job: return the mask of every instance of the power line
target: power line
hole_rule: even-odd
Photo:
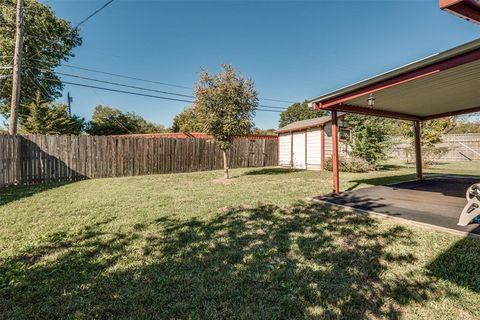
[[[271,106],[267,105],[259,105],[260,107],[267,108],[276,109],[284,111],[288,109],[284,107]]]
[[[193,88],[189,87],[173,84],[161,82],[134,77],[123,75],[107,72],[93,69],[75,66],[68,64],[63,64],[61,65],[70,68],[82,70],[96,73],[119,77],[134,80],[157,84],[174,87],[186,89],[191,89]]]
[[[159,90],[147,88],[136,86],[129,85],[121,83],[109,81],[88,77],[67,73],[54,71],[57,74],[77,78],[85,80],[113,85],[140,90],[160,93],[164,94],[177,96],[195,99],[195,97],[191,95],[188,95]],[[270,109],[282,110],[283,111],[287,109],[283,107],[270,106],[266,105],[259,105],[259,107]],[[36,68],[37,70],[44,71],[49,71],[51,70]]]
[[[157,84],[174,87],[185,89],[193,90],[193,88],[191,87],[175,84],[170,83],[162,82],[146,79],[135,77],[120,74],[103,71],[89,68],[81,67],[69,64],[62,64],[62,66],[75,69],[87,71],[102,74],[118,77],[123,78],[139,81],[150,83]],[[258,98],[261,100],[280,102],[287,103],[294,103],[293,101],[273,99],[267,98]]]
[[[61,81],[62,83],[79,86],[97,89],[115,92],[129,94],[148,97],[161,99],[175,101],[191,103],[195,102],[194,101],[181,99],[166,97],[154,95],[140,93],[122,90],[115,89],[111,88],[101,87],[90,85],[72,82],[66,81]],[[45,79],[47,80],[60,82],[59,80],[53,79]]]
[[[76,29],[81,25],[97,14],[106,7],[114,1],[115,0],[110,0],[102,6],[96,10],[91,14],[84,19],[75,26],[74,29]]]
[[[134,95],[138,96],[142,96],[160,99],[174,101],[185,102],[190,103],[194,103],[194,101],[173,98],[154,95],[146,94],[135,92],[128,91],[115,89],[90,85],[78,83],[66,81],[62,81],[63,83],[78,86],[96,89],[108,91],[121,93]],[[272,110],[258,108],[255,110],[259,111],[274,112],[282,112],[280,111]],[[51,81],[60,82],[59,80],[55,79],[44,79]]]
[[[44,94],[44,98],[48,100],[49,100],[49,94],[45,87],[38,81],[37,80],[31,71],[27,69],[26,72],[27,72],[31,75],[27,78],[29,78],[35,86],[39,89],[42,94]]]
[[[159,90],[147,88],[136,86],[129,85],[116,82],[109,81],[103,80],[87,77],[62,72],[54,71],[54,73],[65,76],[77,78],[86,80],[91,81],[103,83],[119,86],[135,89],[146,91],[161,93],[165,94],[178,96],[190,98],[196,98],[194,97],[195,96],[182,94]],[[49,72],[51,70],[42,69],[38,69],[37,67],[38,70],[43,71],[47,71]]]
[[[294,101],[282,100],[275,99],[265,98],[260,98],[260,100],[271,101],[275,102],[290,103],[295,103]]]

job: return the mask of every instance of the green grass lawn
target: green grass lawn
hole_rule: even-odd
[[[0,191],[0,319],[55,318],[85,319],[89,318],[140,319],[221,318],[259,319],[272,318],[388,318],[469,319],[480,318],[480,240],[417,228],[324,207],[305,201],[306,197],[327,193],[331,190],[331,172],[293,171],[272,168],[258,169],[232,169],[233,179],[227,185],[220,179],[221,171],[93,180],[72,183],[10,188]],[[367,174],[341,174],[342,190],[413,179],[412,168],[389,164],[381,171]],[[444,169],[434,168],[429,172],[453,172],[463,174],[476,172],[460,165]]]

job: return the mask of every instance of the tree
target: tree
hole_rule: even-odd
[[[475,121],[471,122],[462,121],[458,123],[457,123],[456,127],[452,129],[449,133],[456,134],[475,133],[480,133],[480,123],[479,121]]]
[[[276,130],[272,128],[268,129],[254,128],[252,132],[252,134],[259,135],[273,135],[273,136],[277,135],[276,132]]]
[[[352,140],[349,142],[352,149],[353,155],[362,158],[372,164],[375,164],[386,158],[391,134],[392,122],[387,119],[355,114],[349,114],[345,116],[345,120],[352,128]]]
[[[18,111],[20,120],[28,116],[30,102],[36,99],[36,93],[39,89],[44,100],[51,101],[60,96],[63,86],[59,78],[54,72],[55,67],[59,66],[62,61],[68,61],[69,57],[73,57],[72,49],[81,44],[81,38],[78,34],[79,30],[72,27],[70,22],[56,17],[52,9],[46,5],[35,0],[25,0],[24,11],[24,40],[22,52],[22,78],[20,107]],[[14,37],[15,27],[15,0],[0,0],[0,66],[12,65],[15,41]],[[12,80],[8,79],[1,82],[0,91],[0,113],[5,117],[9,117],[12,86]],[[0,70],[0,75],[10,74],[11,70]]]
[[[20,133],[39,134],[70,134],[77,135],[81,133],[85,125],[84,119],[75,115],[71,116],[68,112],[68,108],[66,105],[56,104],[52,103],[41,98],[40,92],[37,92],[35,100],[30,103],[28,107],[28,116],[24,117],[20,122]]]
[[[457,122],[455,117],[447,117],[449,118],[434,119],[436,120],[423,121],[421,124],[422,148],[428,148],[433,147],[442,141],[442,136],[450,131],[456,127]],[[412,146],[414,142],[414,134],[411,122],[403,122],[402,130],[403,132],[403,136],[410,138]]]
[[[202,71],[198,82],[195,88],[196,101],[195,102],[195,110],[204,132],[213,136],[213,139],[223,152],[224,168],[224,175],[227,180],[229,178],[228,163],[226,151],[231,147],[234,137],[238,135],[242,135],[250,133],[253,127],[253,119],[258,103],[258,97],[257,93],[254,89],[254,83],[252,79],[244,79],[242,75],[237,73],[232,65],[222,64],[222,72],[216,75],[210,75],[207,71]]]
[[[308,105],[307,101],[300,103],[294,103],[287,108],[287,110],[283,111],[280,115],[279,126],[280,128],[294,122],[304,120],[320,117],[327,115],[327,112],[324,110],[315,110]]]
[[[448,117],[439,119],[424,121],[421,124],[421,134],[422,156],[422,161],[424,166],[428,166],[437,160],[448,151],[448,148],[442,148],[435,146],[442,141],[442,136],[456,127],[457,123],[456,117]],[[407,160],[408,158],[408,154],[413,154],[415,149],[414,146],[414,132],[411,123],[403,123],[402,130],[403,136],[410,139],[411,146],[407,152]]]
[[[106,106],[99,105],[95,109],[92,116],[92,120],[90,122],[86,131],[92,135],[109,135],[132,134],[155,133],[164,132],[165,130],[164,126],[147,121],[141,116],[129,112],[125,113],[118,109]]]
[[[173,122],[171,129],[172,132],[202,132],[202,127],[196,114],[194,107],[188,107],[174,117]]]

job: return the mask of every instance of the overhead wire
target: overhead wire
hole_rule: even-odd
[[[160,93],[170,95],[178,96],[188,98],[195,99],[195,96],[176,93],[148,88],[136,86],[129,85],[121,83],[109,81],[88,77],[67,73],[54,71],[57,74],[80,79],[113,85],[129,88],[145,91]],[[280,107],[263,105],[259,105],[259,107],[268,109],[272,109],[284,111],[287,108]],[[35,68],[41,71],[48,72],[51,70],[45,69]]]
[[[81,25],[90,19],[101,11],[113,2],[115,0],[109,0],[109,1],[96,10],[91,14],[85,18],[74,27],[76,29]]]
[[[191,87],[175,84],[163,82],[141,78],[124,75],[116,73],[108,72],[95,69],[82,67],[69,64],[63,64],[61,65],[69,68],[81,70],[96,73],[108,75],[123,78],[139,81],[150,83],[157,84],[174,87],[191,90],[193,90],[193,88]],[[267,98],[258,98],[261,100],[288,103],[295,103],[292,101],[275,99]]]
[[[72,65],[68,64],[62,64],[62,66],[92,72],[134,80],[157,84],[174,87],[185,89],[193,89],[193,88],[185,86],[174,84],[145,79],[134,77],[108,72],[87,68]],[[146,91],[156,92],[164,94],[191,98],[195,98],[190,95],[175,93],[165,91],[146,88],[117,83],[109,81],[102,80],[64,73],[63,75],[68,76],[79,78],[83,78],[85,80],[107,83],[108,84],[126,87]],[[83,20],[74,27],[78,28],[79,26],[87,21],[115,0],[110,0],[105,4]],[[270,109],[285,110],[288,108],[266,105],[258,105],[263,108]],[[262,100],[289,103],[293,103],[293,101],[275,99],[265,98],[258,98]],[[42,26],[47,33],[52,40],[52,36],[47,27],[43,24],[42,20]],[[34,56],[27,60],[31,59],[38,55],[40,51],[38,51]],[[52,46],[53,50],[59,52],[58,49]],[[162,97],[169,100],[174,100],[172,99],[168,99],[168,97]],[[58,74],[62,74],[61,72],[54,72]],[[268,111],[270,110],[263,110]]]
[[[141,93],[129,91],[103,87],[68,81],[62,81],[55,79],[46,78],[45,80],[50,81],[60,82],[71,85],[89,88],[101,90],[114,92],[127,94],[147,97],[160,99],[174,101],[192,103],[195,101],[189,100],[173,98],[155,95]],[[258,111],[275,112],[281,112],[281,111],[259,108],[255,109]]]

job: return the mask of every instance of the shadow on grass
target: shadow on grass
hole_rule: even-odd
[[[70,181],[68,182],[51,182],[43,184],[32,185],[24,186],[11,186],[3,188],[0,188],[0,206],[7,204],[14,201],[33,196],[34,195],[46,191],[67,185],[77,181]]]
[[[433,276],[443,279],[474,291],[480,294],[480,280],[478,264],[480,260],[480,243],[479,239],[468,237],[459,241],[433,261],[427,268]]]
[[[297,172],[305,171],[306,170],[287,168],[264,168],[260,169],[256,169],[245,172],[244,175],[276,175],[292,173]]]
[[[381,164],[377,165],[377,170],[382,171],[394,171],[402,169],[408,168],[408,166],[399,164],[391,164],[385,163],[387,164]]]
[[[166,217],[140,224],[121,232],[108,232],[108,221],[95,224],[76,234],[56,234],[49,237],[40,245],[26,249],[19,255],[0,259],[0,318],[18,319],[29,318],[204,318],[301,318],[307,317],[330,318],[396,318],[401,316],[401,307],[413,301],[419,302],[428,298],[432,283],[418,280],[407,273],[385,278],[383,274],[392,265],[398,268],[415,263],[415,257],[407,251],[415,243],[409,230],[400,226],[380,228],[377,221],[365,215],[342,212],[315,204],[299,203],[287,209],[271,205],[262,205],[252,208],[231,208],[207,221],[193,219],[187,221]]]
[[[387,185],[395,183],[403,182],[416,179],[416,178],[415,174],[408,174],[404,175],[400,175],[390,176],[371,178],[354,180],[349,181],[355,184],[353,185],[346,190],[344,191],[350,191],[354,190],[363,184],[378,186],[379,185]]]

